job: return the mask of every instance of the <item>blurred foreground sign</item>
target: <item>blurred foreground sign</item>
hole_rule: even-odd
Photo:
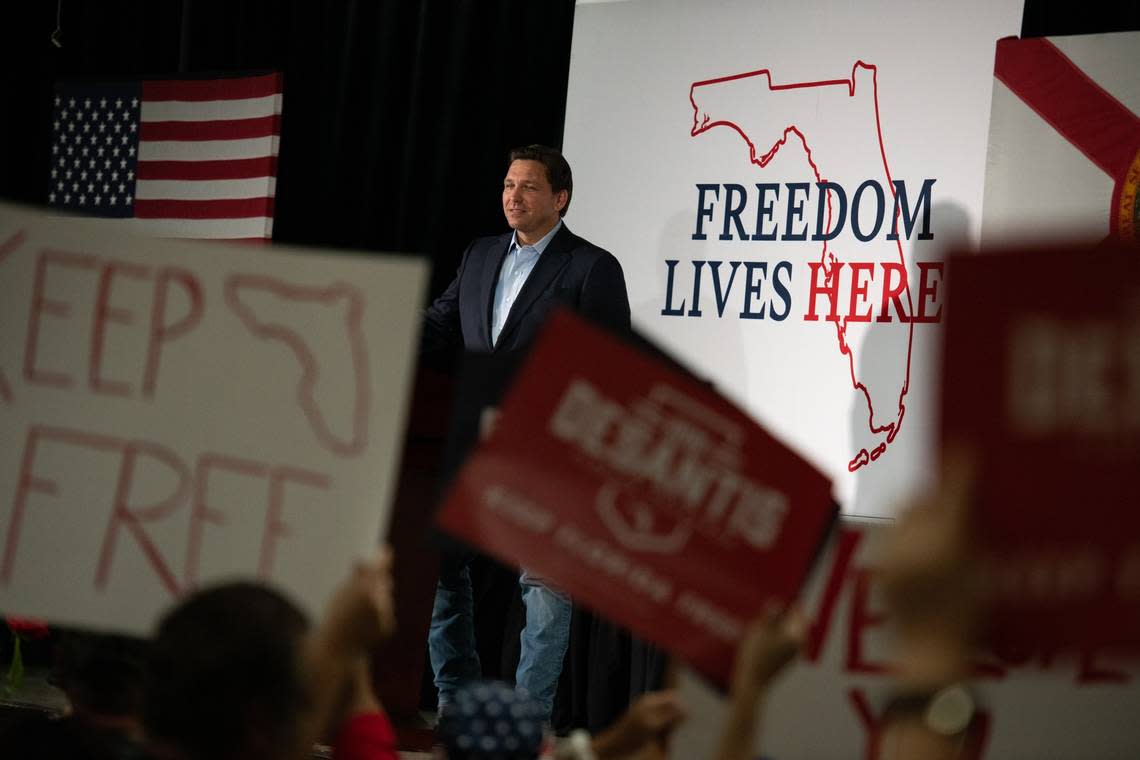
[[[1030,655],[1060,647],[1072,649],[1125,648],[1140,653],[1140,515],[1135,506],[1140,487],[1140,253],[1136,249],[1103,247],[1093,250],[1030,251],[989,256],[964,256],[951,259],[944,376],[943,437],[946,443],[965,443],[979,455],[977,531],[985,552],[991,646]]]
[[[416,260],[369,258],[122,237],[96,221],[64,219],[0,205],[0,427],[5,444],[0,452],[0,610],[62,623],[146,633],[160,610],[196,585],[232,577],[255,577],[285,587],[310,613],[317,613],[353,557],[373,547],[386,525],[402,434],[426,266]]]
[[[524,567],[610,619],[685,659],[716,680],[726,681],[736,644],[746,624],[772,599],[786,601],[797,595],[836,512],[828,480],[721,397],[692,379],[564,311],[551,318],[503,404],[495,431],[463,467],[439,519],[445,529],[494,555]]]

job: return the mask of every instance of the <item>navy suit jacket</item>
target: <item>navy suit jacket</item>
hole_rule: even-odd
[[[630,307],[621,265],[612,254],[574,234],[564,224],[540,256],[510,310],[496,344],[492,347],[490,330],[493,304],[501,268],[513,233],[475,239],[465,251],[454,280],[425,312],[422,346],[425,351],[458,350],[501,353],[518,351],[529,347],[549,312],[557,305],[567,305],[594,322],[618,331],[627,331],[630,326]]]

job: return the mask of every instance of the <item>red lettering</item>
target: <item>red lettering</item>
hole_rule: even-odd
[[[1079,668],[1076,679],[1076,683],[1082,685],[1103,683],[1126,684],[1132,682],[1132,677],[1127,673],[1122,671],[1106,669],[1099,666],[1096,660],[1098,652],[1091,650],[1086,650],[1081,653]]]
[[[900,322],[906,323],[910,321],[902,305],[900,297],[903,292],[907,290],[907,275],[905,267],[901,263],[885,262],[880,263],[884,271],[884,281],[881,302],[881,309],[876,321],[887,323],[892,321],[889,311],[888,302],[893,301]],[[892,286],[892,272],[898,276],[898,282]]]
[[[838,534],[834,555],[828,577],[823,592],[819,610],[811,627],[804,650],[804,659],[812,663],[818,660],[822,652],[836,607],[855,554],[863,536],[859,530],[841,529]]]
[[[837,310],[840,273],[843,264],[838,262],[833,263],[831,267],[822,272],[824,279],[822,283],[820,279],[821,270],[825,270],[825,264],[818,262],[810,262],[811,284],[809,295],[809,310],[804,319],[808,321],[818,321],[816,310],[817,296],[826,295],[830,302],[830,311],[826,321],[838,321],[838,315]]]
[[[53,440],[60,443],[108,451],[117,451],[121,446],[121,441],[111,437],[91,435],[59,428],[32,426],[28,431],[18,479],[17,486],[5,548],[3,561],[0,565],[0,583],[7,585],[11,578],[19,542],[23,519],[26,511],[28,494],[34,491],[54,496],[58,494],[58,487],[55,482],[34,476],[33,469],[37,444],[42,440]]]
[[[195,470],[194,496],[188,535],[188,545],[185,569],[185,580],[188,587],[194,587],[197,582],[203,532],[206,522],[220,527],[225,524],[224,514],[207,503],[210,471],[217,469],[226,470],[232,473],[261,479],[265,477],[268,469],[265,465],[248,460],[231,457],[225,455],[206,453],[199,457]]]
[[[859,298],[866,299],[869,281],[865,283],[860,283],[860,275],[864,273],[870,273],[870,279],[873,279],[874,262],[852,262],[850,265],[852,281],[847,318],[847,322],[870,322],[872,311],[869,304],[865,313],[860,314],[856,313]]]
[[[0,245],[0,264],[13,252],[23,245],[26,239],[26,230],[19,230]],[[13,399],[13,397],[10,385],[6,375],[0,367],[0,399],[10,403]]]
[[[883,626],[887,620],[886,613],[870,611],[869,606],[871,571],[862,568],[852,571],[853,589],[847,636],[847,654],[846,667],[849,672],[876,674],[886,673],[889,669],[886,664],[866,661],[863,656],[862,637],[865,629]]]
[[[161,354],[160,345],[165,342],[182,336],[195,327],[201,319],[203,310],[203,299],[201,286],[194,274],[184,268],[164,267],[158,271],[155,294],[152,306],[146,365],[142,387],[144,397],[153,398],[159,369]],[[187,313],[180,318],[169,323],[165,322],[168,290],[172,282],[180,284],[189,299],[189,307]]]
[[[920,280],[918,296],[918,312],[914,321],[920,323],[933,323],[941,321],[942,307],[940,302],[937,311],[932,315],[926,315],[926,309],[928,298],[932,305],[937,297],[938,285],[942,281],[944,270],[944,262],[919,262],[918,266],[920,273]],[[931,271],[936,271],[938,275],[938,280],[931,284],[928,280],[928,276]]]
[[[116,540],[120,527],[125,526],[135,539],[165,587],[174,597],[180,593],[179,584],[144,528],[144,523],[161,521],[177,508],[190,488],[189,475],[184,465],[174,453],[162,446],[146,442],[130,441],[125,444],[117,482],[111,518],[106,531],[95,580],[95,587],[101,589],[105,586],[112,564]],[[144,506],[130,505],[130,495],[137,461],[140,452],[166,465],[178,478],[178,485],[172,493],[155,504]]]
[[[38,257],[36,264],[28,328],[25,345],[23,375],[29,383],[67,388],[72,386],[72,379],[65,373],[39,369],[36,365],[36,357],[39,335],[41,313],[63,319],[69,318],[71,309],[69,302],[50,299],[44,294],[48,263],[80,269],[91,269],[96,267],[96,260],[94,256],[44,249]]]
[[[54,495],[58,492],[55,482],[35,477],[32,473],[37,443],[40,431],[38,427],[31,427],[28,431],[20,467],[15,495],[6,542],[3,562],[0,568],[0,580],[5,586],[10,581],[28,496],[33,491]]]
[[[281,513],[283,508],[285,483],[290,481],[311,487],[327,490],[330,484],[327,476],[312,472],[288,467],[276,467],[271,471],[269,485],[269,502],[266,514],[265,528],[261,548],[258,573],[262,579],[267,579],[271,576],[275,553],[277,539],[289,536],[288,525],[281,520]]]
[[[974,655],[969,665],[971,676],[976,679],[985,678],[1000,680],[1006,678],[1008,674],[1007,670],[995,656],[990,653],[981,652]]]
[[[864,756],[869,760],[878,760],[881,755],[881,747],[884,724],[879,721],[862,691],[858,689],[849,689],[848,697],[862,725],[867,731],[867,742]]]
[[[126,382],[105,380],[100,376],[107,323],[114,322],[123,325],[133,324],[133,313],[127,310],[110,305],[111,282],[116,272],[121,272],[126,276],[138,279],[145,279],[149,277],[149,268],[129,262],[109,261],[101,267],[95,304],[91,338],[89,366],[89,385],[93,391],[120,396],[129,396],[130,389]]]

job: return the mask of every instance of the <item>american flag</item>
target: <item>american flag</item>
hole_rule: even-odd
[[[282,79],[279,73],[258,76],[189,80],[156,80],[110,83],[62,82],[56,85],[52,118],[53,139],[47,198],[50,206],[91,215],[129,219],[138,231],[161,237],[198,238],[263,241],[271,237],[282,102]]]

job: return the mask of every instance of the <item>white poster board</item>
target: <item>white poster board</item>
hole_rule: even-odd
[[[1020,29],[1022,0],[962,4],[884,0],[857,3],[827,2],[633,0],[577,6],[563,147],[575,173],[574,199],[567,222],[575,232],[614,252],[625,270],[635,325],[728,395],[835,481],[837,498],[846,514],[889,516],[903,495],[922,483],[931,467],[937,372],[935,362],[943,289],[941,257],[948,247],[976,241],[979,232],[995,41]]]
[[[128,237],[97,221],[65,219],[0,204],[0,477],[0,610],[53,622],[146,634],[160,611],[189,589],[222,579],[257,578],[285,589],[311,614],[317,614],[354,559],[375,547],[387,525],[400,451],[427,265],[411,258],[342,255],[278,247],[269,249]]]
[[[813,625],[804,651],[768,692],[761,723],[760,756],[774,760],[888,760],[897,749],[882,744],[883,710],[893,690],[888,667],[891,649],[890,624],[874,572],[875,557],[881,556],[886,520],[846,520],[803,596],[804,610]],[[1136,705],[1140,703],[1140,664],[1094,652],[1081,656],[1004,660],[991,656],[975,661],[974,678],[978,701],[980,742],[975,751],[963,751],[960,760],[1062,758],[1130,759],[1140,756],[1140,732],[1136,726]],[[724,721],[724,704],[699,678],[686,673],[681,680],[682,696],[691,715],[670,744],[671,758],[707,757]]]

